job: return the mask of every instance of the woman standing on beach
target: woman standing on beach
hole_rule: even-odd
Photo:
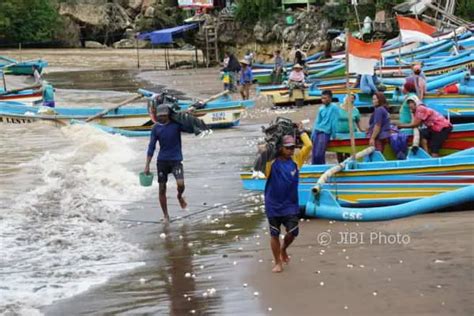
[[[353,106],[355,100],[355,96],[353,94],[349,94],[345,99],[343,103],[338,106],[338,112],[337,133],[350,133],[349,122],[349,107],[352,107],[352,119],[354,131],[362,131],[360,124],[360,113],[358,109]],[[337,153],[337,158],[339,162],[341,162],[350,156],[349,154],[341,153]]]
[[[390,135],[390,115],[388,111],[388,104],[384,94],[380,92],[376,92],[373,96],[372,101],[375,109],[370,118],[369,122],[369,126],[367,134],[370,138],[369,143],[370,146],[375,146],[377,151],[383,152],[386,144],[388,143]]]
[[[225,56],[225,61],[228,57],[227,64],[223,69],[223,71],[229,73],[230,77],[229,90],[232,92],[236,92],[236,88],[235,86],[237,82],[238,76],[238,74],[241,69],[240,63],[239,62],[235,56],[231,53],[226,51]]]
[[[353,126],[358,128],[356,130],[362,131],[360,124],[360,114],[359,110],[355,107],[353,105],[355,98],[353,94],[347,96],[342,104],[340,104],[338,108],[339,112],[337,128],[337,133],[350,133],[349,126],[349,107],[353,106],[352,107],[352,116]],[[356,131],[355,127],[353,131]]]

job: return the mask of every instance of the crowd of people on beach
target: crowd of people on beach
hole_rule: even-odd
[[[237,92],[237,86],[240,86],[239,91],[243,100],[248,100],[250,97],[250,89],[254,81],[252,70],[254,55],[251,51],[247,51],[244,57],[239,61],[233,53],[226,51],[222,62],[221,77],[224,86],[224,90],[228,90],[231,92]],[[306,71],[305,70],[305,63],[306,55],[297,44],[294,52],[293,65],[292,70],[289,74],[287,83],[289,90],[290,98],[294,89],[303,89],[306,87],[305,82]],[[282,82],[286,71],[285,63],[280,50],[276,50],[273,55],[274,59],[274,65],[271,76],[273,84],[278,84]]]

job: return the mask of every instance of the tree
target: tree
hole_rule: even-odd
[[[10,41],[19,42],[35,42],[51,40],[55,32],[55,28],[59,26],[59,14],[49,0],[2,0],[0,3],[0,38]]]
[[[260,20],[269,18],[275,11],[277,9],[276,0],[239,0],[237,4],[236,13],[236,18],[240,21],[245,22],[256,23],[260,18]]]
[[[474,2],[471,0],[459,0],[461,1],[457,1],[457,6],[455,11],[456,15],[468,21],[474,21]]]

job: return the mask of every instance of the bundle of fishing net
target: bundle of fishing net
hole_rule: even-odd
[[[192,133],[203,136],[211,134],[212,132],[203,120],[195,117],[192,113],[192,111],[182,111],[180,106],[178,103],[178,99],[170,95],[165,92],[161,92],[163,93],[158,94],[153,98],[149,99],[148,104],[148,111],[153,122],[155,123],[157,122],[156,115],[156,109],[159,105],[164,104],[168,105],[170,109],[170,118],[175,122],[181,125],[183,131],[188,133]],[[203,105],[198,102],[189,107],[193,109],[198,109],[203,108]]]
[[[258,144],[258,152],[257,157],[254,163],[253,172],[252,176],[255,178],[265,178],[265,167],[268,162],[276,158],[278,152],[282,144],[282,136],[289,135],[293,136],[296,141],[296,146],[301,148],[302,144],[299,136],[300,132],[298,125],[288,118],[281,117],[277,117],[275,121],[272,121],[268,127],[262,127],[262,130],[265,135],[264,141]]]

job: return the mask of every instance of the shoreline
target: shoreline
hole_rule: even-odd
[[[68,49],[23,49],[20,51],[17,49],[0,49],[0,54],[18,60],[23,61],[35,59],[43,59],[47,61],[49,65],[45,68],[46,72],[59,68],[65,71],[69,69],[101,69],[105,70],[124,69],[132,69],[151,70],[155,69],[165,70],[165,49],[139,49],[138,58],[136,49],[98,49],[76,48]],[[195,50],[186,50],[168,49],[171,64],[182,61],[188,61],[195,60]],[[202,52],[198,50],[198,59],[201,63],[203,59]],[[139,60],[140,68],[136,67]]]
[[[234,215],[226,215],[224,208],[208,213],[212,218],[196,218],[172,224],[168,233],[162,225],[123,222],[120,229],[125,239],[143,245],[147,254],[144,260],[147,265],[123,273],[76,296],[55,302],[41,309],[48,315],[62,315],[72,313],[120,313],[181,314],[217,314],[288,315],[297,310],[300,315],[414,315],[474,315],[473,293],[473,256],[474,220],[468,212],[432,213],[386,222],[338,222],[316,219],[301,222],[300,235],[289,249],[292,261],[282,274],[271,273],[271,256],[266,220],[257,206],[237,206]],[[243,163],[252,156],[246,152],[234,152],[231,159],[218,156],[219,150],[208,138],[199,144],[204,148],[200,156],[188,157],[187,165],[192,162],[194,167],[188,167],[186,179],[196,206],[211,202],[216,193],[208,190],[226,189],[218,200],[234,200],[238,192],[243,192],[237,174]],[[139,72],[138,78],[159,86],[172,84],[174,90],[181,91],[190,97],[203,98],[222,90],[217,68],[206,69]],[[296,110],[283,109],[277,112],[268,109],[263,101],[248,113],[240,127],[226,131],[216,131],[212,137],[224,140],[239,137],[251,144],[241,145],[240,150],[252,151],[258,127],[283,114],[295,120],[313,119],[318,106],[309,106]],[[318,233],[329,233],[335,241],[342,232],[354,232],[360,236],[366,236],[366,243],[318,245]],[[158,220],[160,216],[158,207],[146,205],[124,206],[130,210],[128,217],[143,220]],[[368,244],[370,234],[375,232],[384,235],[402,234],[410,236],[410,244],[385,245],[380,243]],[[227,176],[229,187],[221,188],[211,181]],[[218,164],[213,172],[207,174],[203,172],[211,159]],[[195,142],[193,138],[186,139],[188,147]],[[195,75],[197,81],[182,80]],[[170,238],[160,239],[160,233],[165,233]],[[195,273],[197,277],[185,277],[186,273]],[[173,207],[174,215],[182,213]],[[213,296],[209,290],[213,288],[217,291]],[[170,202],[175,202],[174,196],[170,194]]]

